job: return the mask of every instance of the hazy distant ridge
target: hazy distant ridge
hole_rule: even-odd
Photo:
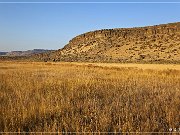
[[[2,56],[3,54],[3,56],[7,54],[9,52],[0,52],[0,56]]]
[[[38,54],[47,52],[51,52],[55,50],[51,50],[39,49],[34,49],[32,50],[22,51],[18,51],[4,52],[0,52],[0,55],[7,56],[31,56],[33,54]]]

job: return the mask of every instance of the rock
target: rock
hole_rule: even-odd
[[[162,61],[169,61],[171,60],[180,62],[180,22],[175,23],[166,24],[151,26],[134,28],[130,28],[108,29],[98,30],[85,33],[77,36],[71,40],[70,40],[68,44],[64,46],[64,48],[58,50],[52,53],[46,54],[37,55],[36,58],[41,60],[41,57],[49,57],[50,60],[61,61],[86,61],[97,62],[95,61],[102,62],[129,62],[146,61],[144,62],[152,61],[157,61],[156,58],[160,59]],[[167,57],[171,54],[171,58]],[[169,54],[166,53],[169,52]]]

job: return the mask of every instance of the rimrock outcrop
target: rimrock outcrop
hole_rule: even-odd
[[[88,32],[80,35],[70,40],[68,44],[64,46],[64,48],[58,50],[52,53],[48,53],[36,55],[36,59],[37,58],[41,60],[58,61],[73,61],[104,62],[160,62],[180,62],[180,22],[175,23],[165,24],[152,26],[133,28],[128,28],[106,29]]]

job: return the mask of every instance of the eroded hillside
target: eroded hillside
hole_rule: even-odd
[[[176,23],[164,24],[160,25],[144,27],[132,28],[108,29],[99,30],[85,33],[76,37],[69,41],[69,43],[63,48],[56,51],[52,53],[47,53],[36,55],[36,58],[41,60],[48,61],[78,61],[101,62],[171,62],[180,62],[180,22]]]

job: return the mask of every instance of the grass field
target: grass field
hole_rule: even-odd
[[[0,62],[0,132],[84,132],[169,132],[169,128],[177,129],[178,131],[180,124],[180,70],[179,65],[139,65],[131,64],[127,65],[119,64],[104,64],[82,63],[66,63],[34,62]]]

